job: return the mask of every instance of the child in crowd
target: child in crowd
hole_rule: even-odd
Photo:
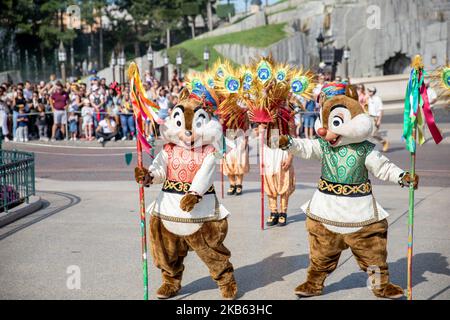
[[[122,140],[132,139],[135,140],[135,120],[133,114],[133,108],[130,100],[129,95],[126,95],[122,101],[120,108],[120,122],[122,126],[123,134]]]
[[[76,141],[77,140],[78,128],[78,110],[73,106],[72,105],[69,109],[69,115],[68,122],[69,126],[70,140]]]
[[[38,128],[39,136],[39,140],[43,141],[44,140],[48,140],[48,130],[47,118],[45,112],[45,105],[41,103],[39,105],[38,103],[37,113],[38,113],[37,117],[36,122]]]
[[[94,140],[93,133],[93,121],[94,109],[91,105],[89,99],[84,99],[83,101],[83,105],[81,113],[83,120],[83,125],[82,125],[85,135],[86,140],[90,141]]]
[[[19,108],[19,113],[17,117],[17,127],[16,132],[17,140],[20,142],[27,142],[28,140],[28,116],[25,112],[25,108],[24,105],[20,105]]]

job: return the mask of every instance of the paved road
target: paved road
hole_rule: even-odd
[[[0,229],[0,299],[67,299],[141,299],[141,287],[139,221],[137,209],[138,197],[136,184],[132,180],[132,166],[125,165],[124,154],[133,151],[132,143],[118,142],[99,149],[96,144],[78,145],[39,146],[28,144],[6,144],[6,148],[19,148],[36,152],[38,194],[45,200],[45,209]],[[242,197],[224,197],[223,202],[231,212],[229,234],[225,242],[232,252],[232,258],[240,288],[240,299],[295,299],[293,288],[305,278],[308,261],[308,243],[304,223],[305,217],[299,207],[312,196],[319,173],[319,164],[313,161],[296,160],[298,187],[290,202],[288,225],[284,228],[275,227],[264,231],[259,230],[259,180],[256,165],[246,179]],[[428,141],[418,152],[418,170],[421,177],[421,186],[416,195],[414,279],[414,296],[418,299],[450,299],[450,217],[449,213],[450,170],[449,125],[443,127],[446,138],[442,145],[436,146]],[[374,192],[377,199],[390,213],[389,258],[392,280],[406,288],[407,190],[374,180]],[[365,287],[366,276],[358,268],[349,251],[343,254],[338,268],[326,281],[327,286],[323,296],[313,299],[375,299]],[[179,299],[220,299],[219,294],[205,267],[193,253],[186,258],[186,270]],[[400,141],[401,131],[397,124],[386,123],[384,129],[387,136],[393,143],[388,156],[402,167],[408,167],[408,155]],[[67,288],[68,274],[74,266],[81,271],[81,289],[71,290]],[[149,270],[151,298],[160,282],[159,272],[152,265]],[[156,186],[146,190],[147,200],[153,199],[158,191]],[[216,189],[221,190],[217,182]]]
[[[59,142],[55,145],[34,143],[23,144],[10,142],[5,144],[5,148],[10,149],[15,148],[34,152],[36,157],[36,176],[40,178],[59,180],[86,181],[127,181],[132,179],[132,168],[126,165],[125,158],[125,153],[133,153],[133,159],[131,167],[135,167],[136,155],[133,142],[126,143],[122,142],[109,143],[103,149],[98,143],[74,142]],[[443,130],[445,139],[440,145],[435,145],[429,138],[426,143],[418,149],[417,158],[417,169],[422,178],[421,184],[425,186],[450,186],[450,163],[442,160],[450,158],[450,124],[440,125]],[[404,168],[409,168],[409,156],[401,139],[401,127],[397,124],[388,124],[383,125],[381,134],[386,136],[391,142],[391,149],[386,155],[394,162]],[[296,158],[294,164],[297,169],[297,177],[300,182],[316,182],[320,166],[318,162],[303,160]],[[259,181],[257,162],[251,166],[251,172],[245,179],[249,181]],[[254,161],[257,156],[256,152],[252,152]],[[148,165],[150,157],[146,156],[145,161]],[[159,142],[157,150],[162,146]]]
[[[107,181],[62,181],[39,179],[37,183],[40,196],[49,202],[48,207],[41,211],[0,230],[0,299],[141,299],[140,239],[139,235],[138,198],[136,186],[133,182]],[[274,227],[263,231],[259,230],[259,182],[248,182],[246,191],[240,198],[226,196],[222,203],[233,213],[229,219],[229,234],[224,244],[230,248],[240,290],[239,299],[296,299],[293,290],[305,277],[308,263],[308,246],[304,215],[299,206],[310,198],[314,190],[314,184],[299,183],[291,201],[287,227]],[[414,277],[414,295],[416,299],[450,299],[450,235],[448,231],[450,226],[449,203],[448,196],[450,188],[424,187],[417,192],[416,203]],[[390,212],[389,247],[389,261],[392,280],[406,288],[407,191],[396,186],[374,185],[374,192],[379,202]],[[358,268],[350,252],[346,251],[342,256],[337,270],[327,279],[324,295],[313,299],[375,299],[366,286],[366,277]],[[220,295],[203,264],[195,254],[190,253],[185,261],[186,269],[179,299],[219,299]],[[151,265],[149,270],[151,299],[155,298],[154,292],[161,282],[158,270]],[[71,268],[80,268],[80,289],[67,289]],[[147,200],[154,199],[159,187],[151,187],[146,192]]]

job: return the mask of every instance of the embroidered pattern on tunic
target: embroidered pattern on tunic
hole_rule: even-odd
[[[168,156],[167,175],[167,180],[191,183],[193,180],[197,172],[200,168],[206,156],[215,151],[214,147],[210,145],[206,145],[201,147],[190,150],[171,143],[163,146]]]
[[[367,156],[373,149],[375,145],[367,140],[360,143],[355,143],[334,148],[330,146],[328,142],[322,139],[318,139],[323,153],[322,160],[322,178],[333,183],[348,184],[360,184],[368,182],[368,171],[365,165],[365,161]]]

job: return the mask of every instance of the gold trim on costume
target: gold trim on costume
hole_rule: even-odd
[[[319,191],[326,193],[333,194],[340,196],[363,196],[371,194],[372,190],[370,181],[365,182],[358,185],[344,184],[330,182],[321,178],[320,178],[318,186]]]
[[[154,210],[155,206],[156,206],[156,201],[151,211],[151,214],[164,220],[172,222],[187,223],[200,223],[219,220],[220,210],[220,205],[216,195],[214,193],[215,201],[215,205],[214,214],[215,215],[211,216],[196,218],[186,218],[170,216],[162,214]]]
[[[372,196],[373,205],[374,211],[374,217],[368,220],[360,222],[352,223],[339,222],[333,221],[317,216],[312,213],[311,213],[310,209],[311,199],[308,205],[306,211],[306,215],[312,219],[332,226],[341,227],[346,227],[350,228],[355,227],[363,227],[365,226],[379,221],[379,214],[375,198]]]
[[[162,187],[162,191],[166,192],[187,193],[191,187],[191,183],[178,181],[165,180],[163,185]],[[207,190],[205,194],[209,194],[214,192],[214,185],[211,185],[209,189]]]

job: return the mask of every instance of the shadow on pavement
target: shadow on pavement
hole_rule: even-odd
[[[13,226],[13,228],[4,233],[0,233],[0,241],[11,235],[38,222],[43,220],[70,207],[74,206],[81,202],[81,200],[78,196],[64,192],[44,191],[39,190],[38,193],[41,194],[48,194],[66,199],[68,202],[67,204],[53,208],[49,208],[52,203],[44,199],[43,200],[43,205],[41,209],[23,218],[18,220],[7,226],[3,227],[6,231],[6,227]],[[33,218],[30,220],[28,219]]]
[[[419,284],[427,281],[425,274],[427,272],[449,276],[450,276],[450,270],[447,258],[440,253],[420,253],[413,256],[413,288]],[[365,287],[367,278],[366,274],[362,272],[356,272],[345,277],[341,280],[325,286],[324,290],[324,294],[356,288]],[[407,257],[399,259],[395,262],[389,264],[390,279],[392,283],[399,285],[403,288],[407,288]],[[447,287],[430,297],[429,299],[433,299],[450,288],[448,285]]]
[[[237,268],[235,271],[235,276],[239,289],[238,298],[240,298],[249,292],[266,286],[277,281],[284,281],[283,277],[301,269],[307,269],[309,262],[308,254],[290,256],[282,257],[283,252],[278,252],[256,263]],[[197,292],[205,290],[218,289],[216,284],[211,277],[205,277],[194,281],[181,288],[180,295],[183,295],[182,300]],[[292,292],[297,284],[293,282],[292,287]],[[277,298],[275,296],[267,298]]]

